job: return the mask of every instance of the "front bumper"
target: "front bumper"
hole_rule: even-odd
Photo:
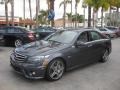
[[[31,79],[37,79],[44,78],[45,74],[45,67],[32,65],[25,63],[18,63],[17,60],[16,62],[12,56],[10,58],[10,62],[13,69],[17,72],[25,76],[26,78]]]

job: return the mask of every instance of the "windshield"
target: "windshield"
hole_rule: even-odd
[[[53,41],[66,44],[67,43],[71,43],[76,36],[77,34],[77,32],[73,31],[61,31],[57,32],[46,39],[46,41]]]

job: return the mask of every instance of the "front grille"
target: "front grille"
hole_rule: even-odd
[[[23,63],[25,60],[27,56],[22,54],[15,51],[14,54],[14,59],[18,62],[19,62]]]

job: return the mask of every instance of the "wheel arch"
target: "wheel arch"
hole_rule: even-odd
[[[58,56],[59,57],[55,57],[51,60],[50,61],[48,64],[49,65],[52,61],[57,59],[62,60],[65,66],[65,72],[67,69],[67,64],[66,60],[62,57]]]

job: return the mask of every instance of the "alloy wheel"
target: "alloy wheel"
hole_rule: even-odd
[[[51,65],[49,71],[49,75],[51,79],[56,80],[61,78],[64,72],[65,66],[64,68],[64,63],[60,60],[55,60]]]

